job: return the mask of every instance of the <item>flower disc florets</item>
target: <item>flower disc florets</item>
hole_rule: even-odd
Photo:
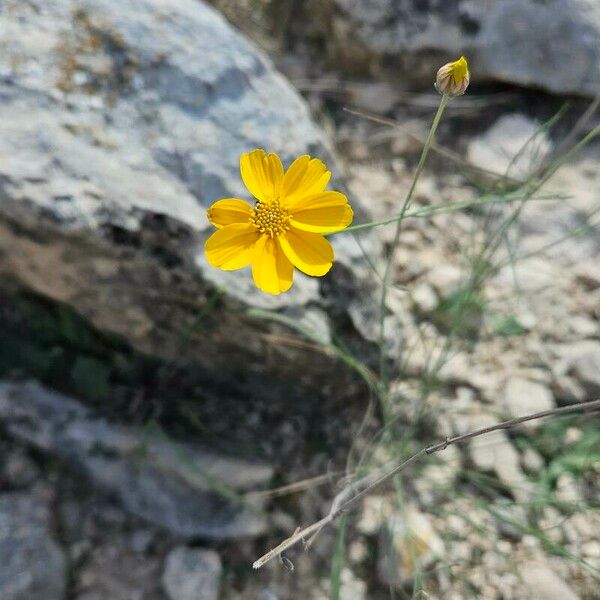
[[[251,214],[250,221],[260,232],[268,235],[272,238],[280,235],[290,227],[289,222],[289,215],[287,210],[282,208],[278,200],[269,203],[257,202]]]

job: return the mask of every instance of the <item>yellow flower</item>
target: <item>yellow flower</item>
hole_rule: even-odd
[[[311,276],[324,276],[330,269],[334,259],[333,247],[322,235],[342,230],[352,222],[353,212],[344,193],[326,190],[331,174],[321,160],[305,155],[298,157],[285,172],[277,154],[258,149],[240,156],[240,167],[242,180],[256,201],[253,209],[245,200],[234,198],[222,199],[214,203],[207,212],[209,221],[218,228],[205,243],[206,258],[212,266],[225,270],[236,270],[251,264],[254,284],[265,293],[276,294],[287,291],[292,285],[294,267]]]
[[[467,61],[465,57],[461,56],[458,60],[444,65],[438,70],[435,85],[436,90],[441,94],[446,94],[451,96],[455,96],[464,94],[470,82],[470,74]]]

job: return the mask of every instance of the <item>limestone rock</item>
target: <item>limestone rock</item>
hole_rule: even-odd
[[[219,593],[221,572],[222,568],[219,556],[216,552],[209,550],[195,549],[184,547],[177,547],[170,552],[166,560],[166,565],[162,580],[163,587],[169,600],[217,600]]]
[[[417,285],[412,296],[413,301],[418,310],[423,313],[434,311],[438,304],[438,298],[430,285],[426,283],[422,283]]]
[[[236,501],[239,494],[257,485],[265,485],[272,477],[272,469],[268,466],[217,455],[194,446],[181,444],[132,428],[110,424],[76,402],[64,396],[47,391],[35,383],[16,384],[0,383],[0,427],[18,440],[59,459],[70,468],[88,478],[92,485],[118,499],[128,512],[170,532],[174,536],[185,538],[203,537],[217,539],[258,535],[264,532],[266,523],[258,504],[252,506]]]
[[[46,502],[35,494],[8,493],[0,495],[0,586],[2,600],[64,600],[66,596],[66,560],[60,548],[49,534],[49,510]]]
[[[551,391],[546,385],[532,380],[519,377],[513,377],[508,380],[505,388],[504,401],[504,405],[509,418],[516,418],[530,414],[543,411],[550,410],[555,407],[555,402]],[[523,425],[531,429],[539,427],[539,421],[531,421]]]
[[[590,398],[594,398],[600,394],[600,342],[591,342],[585,344],[581,343],[581,352],[576,352],[572,360],[571,369],[572,373],[580,383],[586,390]]]
[[[531,474],[536,475],[544,468],[545,464],[544,460],[541,454],[531,447],[527,447],[524,451],[521,457],[521,463],[525,471]]]
[[[520,228],[521,252],[533,252],[550,245],[542,255],[538,254],[537,259],[541,258],[549,265],[545,268],[536,267],[535,262],[523,261],[529,263],[524,269],[530,273],[519,279],[519,284],[527,284],[527,277],[539,279],[539,273],[557,273],[556,268],[567,266],[574,268],[590,264],[590,274],[598,270],[600,251],[600,235],[598,226],[593,217],[597,204],[600,175],[595,167],[598,161],[599,149],[595,146],[590,146],[582,151],[575,159],[562,166],[549,179],[544,189],[558,199],[539,202],[528,202],[519,218]],[[590,306],[598,305],[590,294]]]
[[[519,455],[504,430],[500,430],[485,435],[473,438],[468,444],[469,455],[475,467],[483,471],[493,471],[501,482],[506,486],[516,500],[521,503],[530,501],[533,492],[533,488],[520,467]],[[497,419],[491,415],[483,413],[474,413],[464,420],[455,432],[461,434],[471,430],[487,427],[497,423]]]
[[[528,561],[520,565],[519,570],[522,580],[531,600],[542,598],[549,600],[578,600],[577,594],[554,572],[550,566],[540,561]]]
[[[553,352],[557,358],[552,367],[555,387],[559,390],[567,388],[566,384],[577,393],[569,395],[565,394],[565,399],[571,401],[582,401],[588,399],[595,399],[600,392],[600,379],[598,374],[600,367],[600,342],[591,340],[582,340],[569,344],[562,344],[555,347]]]
[[[412,0],[401,2],[394,0],[329,0],[329,33],[330,46],[339,63],[349,69],[369,70],[376,73],[406,72],[424,82],[433,82],[436,68],[464,53],[471,59],[475,80],[494,79],[543,88],[558,93],[573,93],[595,96],[600,90],[600,6],[591,0],[552,0],[542,3],[531,0],[490,0],[484,3],[471,0],[448,0],[443,2],[425,3]]]
[[[407,510],[405,514],[394,513],[387,521],[381,533],[379,544],[379,553],[378,570],[382,581],[389,585],[401,587],[410,581],[415,573],[415,560],[418,560],[419,568],[425,568],[431,565],[444,554],[444,543],[435,530],[428,516],[413,507]]]
[[[298,274],[291,292],[272,298],[254,288],[249,272],[222,272],[207,265],[202,245],[212,230],[204,211],[216,199],[228,196],[247,196],[239,176],[239,154],[259,146],[279,153],[285,163],[306,152],[321,156],[335,171],[335,160],[325,136],[312,121],[305,103],[262,53],[252,46],[213,9],[200,0],[85,0],[75,3],[70,0],[8,0],[0,13],[0,94],[2,98],[0,138],[0,279],[71,306],[100,330],[120,336],[141,351],[169,359],[187,359],[230,382],[240,370],[247,374],[267,370],[276,376],[286,364],[256,332],[268,326],[247,314],[249,308],[278,309],[303,324],[308,304],[321,313],[328,329],[333,305],[339,312],[336,316],[375,336],[375,325],[350,308],[369,303],[369,269],[352,237],[335,235],[337,262],[325,281]],[[190,335],[200,313],[204,315],[201,335]],[[358,220],[362,209],[353,201]]]
[[[500,175],[506,175],[521,179],[525,179],[539,164],[552,147],[547,135],[540,131],[540,124],[532,121],[523,115],[518,113],[503,116],[494,123],[486,132],[469,143],[467,154],[469,161],[475,165],[494,172]]]

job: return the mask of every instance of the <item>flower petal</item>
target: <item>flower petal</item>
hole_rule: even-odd
[[[291,208],[299,199],[324,191],[329,181],[331,174],[320,159],[312,158],[308,155],[302,155],[292,163],[284,175],[281,193],[282,201],[287,208]]]
[[[207,216],[210,222],[217,227],[221,228],[234,223],[245,223],[249,222],[252,210],[249,204],[241,199],[231,198],[226,198],[216,202],[207,210]]]
[[[207,260],[213,266],[225,270],[234,270],[247,266],[252,260],[254,253],[254,248],[261,235],[253,225],[244,223],[235,223],[217,230],[209,237],[205,244],[205,251]]]
[[[257,243],[252,261],[252,271],[255,284],[258,288],[267,293],[276,295],[286,291],[291,287],[293,280],[293,265],[285,255],[280,247],[278,239],[263,235]]]
[[[281,235],[279,239],[282,250],[294,266],[308,275],[317,276],[323,276],[330,270],[334,257],[334,252],[330,242],[321,235],[307,232],[290,229],[283,235]]]
[[[283,167],[278,156],[274,153],[268,154],[262,149],[258,149],[248,153],[241,154],[240,163],[240,168],[242,180],[252,195],[262,202],[269,202],[278,198],[280,193],[283,177]]]
[[[352,222],[353,212],[344,194],[333,191],[326,191],[303,199],[290,209],[290,224],[300,230],[316,233],[330,233],[342,230]]]

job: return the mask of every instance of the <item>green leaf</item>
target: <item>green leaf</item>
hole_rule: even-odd
[[[523,325],[522,326],[514,315],[491,315],[489,318],[489,326],[493,334],[500,336],[507,337],[521,335],[528,331]]]

